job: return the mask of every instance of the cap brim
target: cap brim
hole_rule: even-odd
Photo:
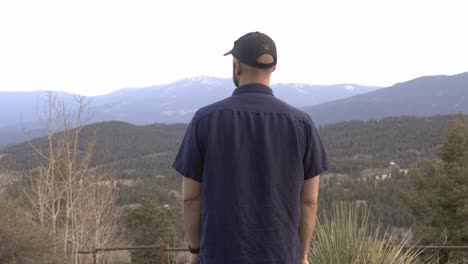
[[[227,52],[222,56],[226,56],[232,54],[232,50],[231,50]]]

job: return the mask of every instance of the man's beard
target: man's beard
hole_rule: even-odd
[[[233,63],[233,81],[236,88],[239,87],[239,81],[236,77],[236,74],[235,63]]]

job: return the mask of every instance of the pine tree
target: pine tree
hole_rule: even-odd
[[[466,120],[461,116],[456,116],[452,121],[442,137],[438,150],[439,159],[428,161],[419,167],[410,171],[409,178],[412,185],[409,192],[405,193],[402,198],[405,204],[409,206],[417,220],[417,222],[413,229],[416,241],[426,245],[464,245],[468,244],[468,134],[466,126]]]
[[[163,207],[150,200],[143,200],[140,206],[131,211],[127,218],[126,226],[130,236],[136,245],[145,246],[164,244],[170,246],[174,246],[182,240],[176,229],[176,213],[171,207]],[[155,250],[150,251],[135,251],[131,253],[131,263],[142,264],[153,264],[160,263],[160,258],[159,251]],[[166,258],[166,262],[170,262],[170,258]]]

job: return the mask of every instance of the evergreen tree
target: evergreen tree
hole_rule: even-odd
[[[426,245],[439,245],[443,244],[452,245],[464,245],[468,244],[468,133],[463,116],[456,116],[450,123],[449,127],[442,137],[441,144],[438,148],[439,159],[428,161],[418,168],[411,170],[409,174],[410,182],[412,183],[411,190],[403,195],[403,200],[411,209],[417,219],[417,223],[413,229],[416,241]]]
[[[181,236],[177,229],[176,217],[177,215],[175,211],[169,207],[163,207],[150,200],[143,200],[140,206],[134,209],[127,217],[127,229],[129,232],[129,237],[133,238],[136,245],[146,246],[163,244],[169,246],[173,246],[178,245],[181,240]],[[160,264],[160,252],[157,250],[146,250],[144,251],[133,251],[131,254],[131,263],[146,264]],[[169,263],[170,259],[166,257],[166,262]]]

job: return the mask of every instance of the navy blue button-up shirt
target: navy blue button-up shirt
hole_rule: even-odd
[[[192,178],[202,184],[202,203],[200,249],[199,262],[203,264],[274,264],[300,264],[300,241],[298,232],[300,219],[300,193],[304,181],[318,175],[328,168],[329,164],[325,150],[316,128],[308,114],[293,107],[274,97],[272,90],[267,86],[255,83],[241,86],[234,91],[232,96],[198,110],[188,128],[173,166],[183,176]]]

